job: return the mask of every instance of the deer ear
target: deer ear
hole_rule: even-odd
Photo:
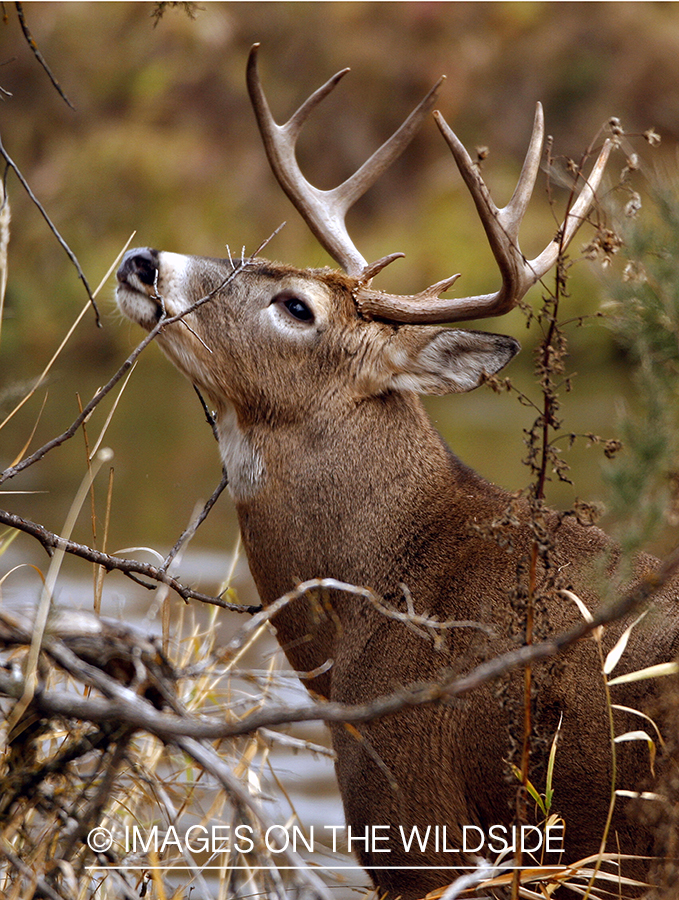
[[[445,328],[427,328],[420,326],[402,326],[387,349],[385,363],[389,373],[387,388],[397,390],[409,390],[428,395],[437,395],[471,391],[481,384],[484,375],[493,375],[505,366],[521,348],[519,342],[511,337],[480,332]]]

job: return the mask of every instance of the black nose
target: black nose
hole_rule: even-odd
[[[159,267],[159,252],[150,248],[135,248],[126,252],[117,273],[117,279],[121,282],[127,281],[130,276],[134,275],[144,284],[152,286],[156,283]]]

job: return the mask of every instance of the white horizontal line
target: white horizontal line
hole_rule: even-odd
[[[85,867],[89,870],[140,871],[175,871],[186,870],[211,871],[268,871],[272,868],[282,871],[297,870],[325,871],[350,870],[406,870],[477,871],[477,866],[380,866],[370,865],[366,867],[355,865],[327,865],[287,866],[276,865],[272,866],[221,866],[176,864],[172,866],[158,866],[144,865],[134,866],[92,865]],[[568,867],[555,865],[551,866],[531,866],[521,867],[505,865],[500,867],[500,872],[529,869],[533,872],[549,872]]]

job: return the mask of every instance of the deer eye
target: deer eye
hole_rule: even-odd
[[[276,296],[273,301],[283,305],[291,316],[301,322],[313,322],[314,318],[314,314],[308,304],[297,296],[285,292]]]

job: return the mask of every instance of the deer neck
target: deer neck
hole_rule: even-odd
[[[362,402],[340,416],[316,418],[308,416],[301,425],[238,427],[229,444],[224,430],[221,449],[226,463],[241,460],[240,480],[253,471],[256,475],[240,493],[233,490],[243,541],[252,574],[263,603],[268,605],[304,580],[330,578],[370,589],[393,605],[403,604],[405,583],[418,609],[439,617],[468,618],[466,610],[442,609],[443,598],[450,596],[451,563],[469,571],[475,542],[469,523],[478,513],[492,519],[502,507],[501,492],[460,463],[449,451],[414,394],[396,393]],[[359,658],[375,633],[390,623],[366,601],[329,591],[318,591],[290,602],[274,619],[278,639],[293,667],[299,672],[323,671],[306,685],[321,696],[332,697],[331,676],[323,668],[341,652]]]
[[[239,425],[233,413],[221,418],[221,447],[253,576],[266,605],[302,580],[327,577],[373,587],[377,591],[390,590],[396,565],[417,536],[428,533],[435,520],[439,540],[441,527],[468,533],[468,516],[465,508],[470,498],[500,493],[457,460],[446,447],[415,394],[395,393],[365,401],[337,416],[310,416],[289,426]]]

